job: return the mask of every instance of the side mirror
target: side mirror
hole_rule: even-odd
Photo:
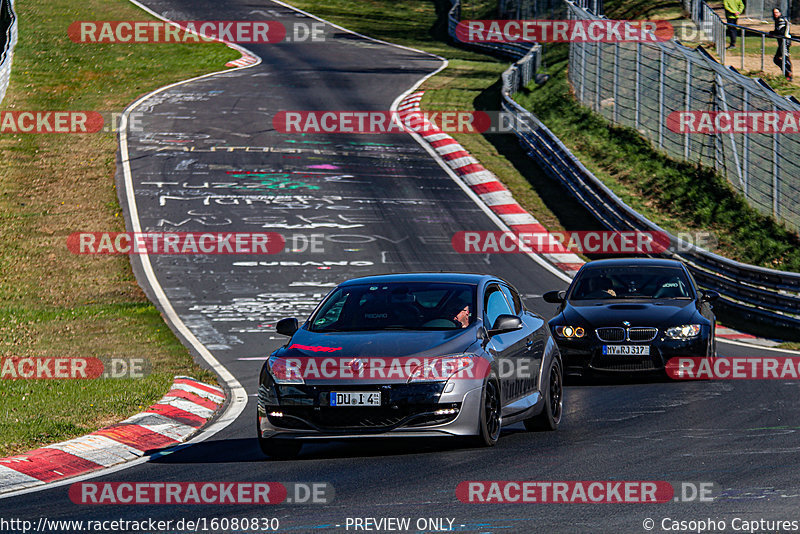
[[[547,302],[556,304],[564,302],[566,293],[565,291],[549,291],[543,295],[543,299]]]
[[[524,326],[521,320],[518,316],[508,314],[502,314],[497,317],[493,326],[488,332],[489,336],[505,333],[520,329]]]
[[[297,318],[284,318],[279,321],[276,325],[276,330],[278,334],[284,335],[289,337],[293,336],[295,332],[299,329],[299,324]]]
[[[711,290],[701,290],[701,294],[700,301],[703,302],[713,302],[717,300],[720,296],[718,292]]]

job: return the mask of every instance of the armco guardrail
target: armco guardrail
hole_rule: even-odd
[[[615,123],[635,129],[670,156],[718,170],[750,206],[784,224],[792,231],[800,231],[800,185],[797,180],[800,170],[800,137],[790,134],[731,131],[712,134],[688,134],[669,127],[669,115],[683,111],[746,112],[800,112],[800,102],[779,96],[764,82],[741,74],[719,63],[701,47],[692,49],[672,40],[658,42],[610,43],[571,42],[568,77],[579,101]],[[570,19],[586,21],[602,18],[568,1]]]
[[[9,83],[13,56],[13,50],[16,44],[18,36],[17,29],[17,19],[14,10],[14,4],[13,0],[0,0],[0,103],[3,100]]]
[[[470,43],[471,47],[485,51],[497,53],[514,58],[518,58],[526,54],[531,48],[532,44],[528,43]],[[448,32],[451,37],[456,40],[456,28],[461,18],[461,7],[460,0],[452,0],[453,5],[448,14]]]
[[[673,250],[679,251],[668,255],[685,262],[701,286],[718,291],[724,304],[755,320],[765,321],[772,325],[793,328],[800,328],[800,274],[785,272],[744,264],[719,256],[687,242],[669,233],[634,210],[624,202],[586,168],[540,120],[513,100],[514,94],[532,80],[541,61],[542,47],[536,44],[523,55],[517,53],[518,61],[502,74],[502,109],[513,116],[512,129],[528,153],[552,177],[558,180],[609,230],[632,230],[664,232],[669,236]],[[451,19],[451,37],[455,39],[455,25]],[[450,15],[458,13],[455,8]]]

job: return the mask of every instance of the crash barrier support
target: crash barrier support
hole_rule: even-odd
[[[515,54],[518,60],[502,74],[502,109],[512,117],[509,124],[523,147],[548,175],[562,183],[573,196],[609,230],[663,232],[668,235],[671,242],[670,252],[663,255],[684,261],[701,287],[720,292],[722,304],[740,313],[743,317],[779,328],[800,328],[800,273],[793,273],[744,264],[720,256],[686,241],[666,231],[637,212],[624,202],[586,168],[540,120],[513,100],[514,94],[533,80],[542,61],[542,46],[531,44],[525,52]],[[459,3],[455,0],[449,19],[450,36],[455,40],[455,28],[458,23]],[[714,73],[727,70],[706,55],[697,60],[704,62],[708,59]],[[673,47],[681,53],[694,51],[671,41],[665,46]],[[752,82],[751,91],[770,90],[756,81],[741,77]],[[575,67],[571,55],[570,68],[571,78],[581,69]],[[590,73],[583,73],[587,80],[594,78]],[[783,109],[795,104],[783,98],[787,105]],[[800,208],[800,197],[795,205]],[[613,51],[607,57],[614,58]]]

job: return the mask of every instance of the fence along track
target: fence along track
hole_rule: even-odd
[[[539,119],[513,101],[514,94],[532,81],[542,61],[543,48],[539,45],[525,45],[525,52],[517,45],[497,43],[476,45],[468,45],[518,58],[503,74],[502,109],[513,116],[512,129],[527,152],[551,177],[560,181],[574,197],[609,230],[633,230],[666,232],[676,252],[667,255],[685,262],[701,286],[718,291],[722,296],[720,303],[735,310],[748,319],[779,327],[797,329],[800,325],[800,273],[791,273],[744,264],[719,256],[678,238],[645,218],[626,204],[585,167]],[[729,70],[701,51],[694,51],[673,42],[659,43],[685,58],[687,53],[697,54],[690,61],[704,66],[716,75]],[[597,69],[588,73],[584,70],[584,83],[594,83],[595,92],[584,90],[584,98],[588,95],[598,104],[605,91],[615,91],[613,87],[598,85],[590,76],[597,76]],[[756,81],[729,71],[746,85],[750,94],[771,96],[769,88]],[[456,41],[455,29],[459,21],[459,4],[457,0],[449,14],[450,37]],[[583,43],[571,43],[569,75],[576,76],[581,69],[572,62],[573,56],[581,53],[577,46],[599,46]],[[789,109],[794,103],[776,96],[783,106],[779,109]],[[656,105],[663,109],[668,109],[662,92],[661,100]],[[568,2],[569,10],[582,9]],[[602,114],[614,113],[615,105]],[[616,110],[617,118],[625,115]],[[615,58],[613,50],[607,57]],[[613,49],[614,44],[602,45]],[[629,110],[623,113],[636,116]],[[718,81],[715,75],[712,85]],[[621,91],[616,89],[617,98]]]

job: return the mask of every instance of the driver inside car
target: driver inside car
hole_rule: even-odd
[[[587,280],[587,290],[584,298],[600,298],[617,297],[616,293],[613,287],[612,281],[607,276],[598,276]]]
[[[467,290],[462,292],[458,292],[447,299],[447,303],[444,310],[442,317],[455,322],[462,328],[467,328],[471,321],[471,311],[470,306],[471,296]]]
[[[467,305],[457,313],[453,319],[455,321],[459,322],[462,326],[462,328],[466,328],[469,326],[469,322],[470,310],[469,305]]]

